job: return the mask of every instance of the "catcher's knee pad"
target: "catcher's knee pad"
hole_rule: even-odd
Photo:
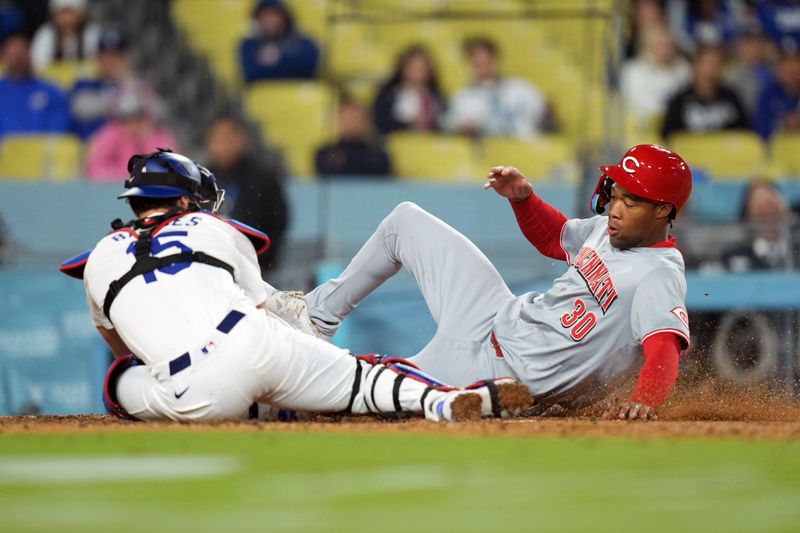
[[[103,398],[104,404],[108,413],[120,418],[128,420],[138,420],[127,412],[118,401],[116,391],[118,382],[123,373],[130,368],[136,366],[143,364],[139,359],[132,355],[126,355],[115,359],[110,366],[105,376],[103,388]]]

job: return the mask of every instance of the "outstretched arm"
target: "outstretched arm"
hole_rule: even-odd
[[[636,420],[647,420],[656,418],[654,408],[662,403],[668,395],[678,375],[678,368],[680,348],[680,338],[673,334],[668,332],[662,332],[647,338],[643,343],[643,353],[645,361],[642,367],[633,393],[630,400],[606,413],[606,418],[614,418]]]
[[[567,256],[561,245],[561,231],[567,220],[566,216],[557,209],[548,204],[534,193],[533,189],[523,174],[513,167],[498,166],[492,168],[487,177],[488,182],[484,185],[484,189],[492,188],[500,195],[509,199],[522,233],[543,255],[554,259],[567,261]]]

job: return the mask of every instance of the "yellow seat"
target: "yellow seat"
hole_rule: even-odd
[[[60,180],[73,179],[82,175],[83,147],[77,138],[67,135],[16,135],[7,137],[0,143],[0,177],[16,179],[53,179]]]
[[[571,145],[564,137],[556,135],[548,135],[533,139],[526,139],[499,137],[487,138],[483,143],[482,158],[484,174],[492,167],[500,165],[517,167],[527,177],[532,180],[555,179],[562,181],[573,181],[577,175],[577,167],[574,151]]]
[[[169,4],[173,18],[184,32],[192,46],[206,57],[217,75],[232,89],[240,84],[240,75],[237,54],[239,41],[246,35],[250,25],[253,0],[174,0]]]
[[[70,89],[79,78],[92,76],[96,69],[96,64],[92,61],[58,61],[51,64],[41,71],[40,74],[43,78],[54,83],[63,89]]]
[[[407,179],[461,181],[480,181],[484,176],[476,165],[475,150],[472,140],[466,137],[408,133],[395,133],[389,137],[387,147],[392,160],[392,164],[395,175]]]
[[[314,176],[313,159],[316,149],[332,137],[333,112],[335,108],[333,92],[324,82],[262,82],[248,87],[245,94],[245,108],[249,116],[259,124],[266,140],[284,151],[289,163],[290,171],[296,176],[305,177]]]
[[[796,133],[778,133],[771,139],[770,144],[771,160],[780,170],[793,176],[800,176],[800,134]]]
[[[744,131],[736,132],[719,132],[698,134],[684,133],[677,133],[671,136],[666,145],[681,155],[695,172],[699,171],[708,173],[712,179],[748,179],[759,174],[768,166],[762,141],[755,133]]]

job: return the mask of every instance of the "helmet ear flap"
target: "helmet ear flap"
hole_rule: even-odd
[[[599,180],[597,186],[591,199],[590,208],[596,214],[603,214],[605,211],[605,206],[610,202],[613,183],[614,183],[612,179],[606,175],[603,175]]]

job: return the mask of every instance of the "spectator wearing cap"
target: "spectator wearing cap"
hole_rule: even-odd
[[[156,95],[146,83],[136,78],[129,66],[127,55],[127,40],[121,32],[110,28],[102,33],[98,43],[97,66],[97,75],[92,78],[83,78],[78,80],[69,93],[71,121],[71,130],[84,141],[97,131],[109,118],[112,103],[119,91],[133,91],[152,103],[156,116],[160,107]]]
[[[25,21],[23,13],[19,9],[18,7],[6,0],[0,0],[0,43],[8,36],[14,33],[23,31],[25,27]]]
[[[749,116],[755,115],[758,98],[763,88],[773,81],[774,77],[769,60],[770,43],[758,24],[752,24],[744,27],[734,47],[734,58],[726,78],[731,87],[739,94]]]
[[[92,181],[117,181],[127,176],[127,163],[131,154],[152,152],[159,148],[171,148],[177,151],[181,151],[172,133],[158,124],[155,119],[155,110],[151,101],[132,86],[116,93],[111,109],[111,119],[98,130],[90,139],[86,160],[86,176]]]
[[[684,131],[695,133],[749,128],[749,121],[742,103],[737,94],[729,87],[722,82],[722,71],[724,60],[723,50],[718,46],[697,49],[693,61],[693,80],[669,100],[661,133],[666,140],[673,132]]]
[[[778,131],[800,131],[800,53],[783,53],[777,68],[775,79],[764,88],[759,97],[754,122],[756,131],[766,140]]]
[[[95,58],[100,29],[98,25],[89,21],[86,10],[87,6],[87,0],[49,0],[50,20],[40,27],[35,33],[31,48],[33,66],[36,71],[40,72],[54,62],[63,61],[81,61]]]
[[[0,139],[12,134],[63,133],[68,132],[69,122],[69,113],[66,97],[59,88],[34,76],[31,64],[29,38],[23,33],[13,33],[3,41],[0,55],[5,76],[0,79]]]
[[[249,83],[262,80],[291,79],[309,79],[314,77],[319,59],[319,49],[312,39],[297,30],[292,14],[281,0],[258,0],[253,13],[255,28],[253,35],[242,40],[239,49],[240,66],[245,82]]]

